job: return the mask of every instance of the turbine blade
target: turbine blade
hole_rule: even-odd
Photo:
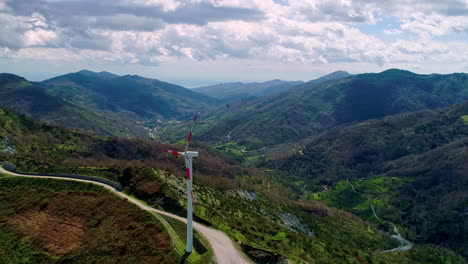
[[[192,135],[192,131],[190,131],[188,135],[187,142],[190,142],[191,140]]]
[[[197,118],[198,116],[198,112],[196,113],[195,114],[193,118],[193,122],[190,130],[187,137],[187,141],[186,145],[185,152],[187,152],[192,135],[194,126]]]
[[[164,152],[173,154],[174,156],[178,156],[179,154],[179,152],[171,150],[166,150],[168,149],[164,150]]]

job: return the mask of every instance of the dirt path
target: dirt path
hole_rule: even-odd
[[[209,242],[214,252],[216,262],[220,264],[248,264],[250,263],[238,249],[234,245],[230,238],[222,232],[195,222],[194,221],[193,227],[205,237]],[[182,217],[150,207],[131,197],[121,192],[110,186],[103,183],[86,180],[55,177],[36,175],[24,175],[8,171],[0,166],[0,173],[13,176],[37,178],[45,178],[59,180],[64,180],[84,182],[90,183],[104,187],[120,197],[125,199],[134,204],[143,210],[156,213],[170,217],[186,223],[186,219]]]
[[[346,181],[351,187],[353,192],[362,194],[366,196],[370,203],[371,209],[373,213],[373,214],[376,218],[388,223],[392,225],[393,227],[393,231],[395,234],[390,236],[396,239],[400,242],[400,246],[389,250],[385,250],[384,252],[394,252],[399,251],[397,252],[402,252],[410,250],[413,246],[413,243],[403,238],[399,231],[397,227],[394,223],[381,219],[376,213],[373,203],[372,199],[366,194],[365,193],[356,191],[356,190],[353,184],[349,182],[348,178]]]

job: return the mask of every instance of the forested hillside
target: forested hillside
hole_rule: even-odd
[[[270,161],[268,165],[284,173],[283,180],[298,192],[308,196],[322,191],[323,186],[334,187],[332,191],[336,193],[331,200],[327,199],[331,205],[360,214],[359,210],[348,204],[352,189],[343,181],[347,179],[361,179],[361,181],[377,182],[376,188],[363,188],[383,202],[377,206],[378,213],[400,224],[408,229],[408,237],[413,241],[434,243],[452,247],[466,256],[466,217],[468,181],[466,176],[468,169],[468,126],[466,119],[468,112],[468,102],[446,108],[393,116],[378,120],[372,120],[334,128],[312,139],[300,150],[288,158]],[[368,212],[361,214],[365,219]]]
[[[184,120],[192,116],[194,112],[205,110],[216,104],[217,100],[177,85],[133,75],[120,76],[105,72],[97,73],[89,71],[81,71],[60,76],[38,83],[30,82],[23,78],[12,74],[0,74],[0,105],[13,111],[21,113],[40,121],[64,127],[78,129],[103,135],[136,138],[151,138],[161,124],[170,120]]]
[[[315,135],[340,124],[367,120],[402,113],[446,106],[468,100],[468,75],[463,73],[446,75],[420,75],[401,70],[388,70],[378,74],[362,74],[320,84],[303,84],[287,92],[278,95],[234,105],[227,109],[219,109],[198,130],[197,139],[207,141],[216,144],[232,142],[245,146],[249,150],[261,148],[283,143],[294,142]],[[168,128],[166,131],[173,131]]]

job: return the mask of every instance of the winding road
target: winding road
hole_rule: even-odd
[[[192,226],[208,240],[215,256],[216,262],[219,264],[248,264],[250,263],[243,254],[236,248],[231,240],[227,235],[220,231],[203,225],[194,221]],[[96,182],[88,180],[75,179],[56,177],[37,175],[25,175],[8,171],[0,166],[0,173],[7,175],[14,176],[36,178],[45,178],[59,180],[64,180],[84,182],[90,183],[104,187],[118,196],[125,199],[146,211],[155,213],[173,218],[186,223],[186,219],[182,217],[163,211],[151,207],[146,205],[132,197],[129,196],[104,183]]]
[[[388,223],[392,225],[393,227],[393,232],[396,233],[390,236],[395,239],[396,239],[400,242],[400,246],[389,250],[385,250],[384,252],[402,252],[410,250],[413,246],[413,243],[406,239],[400,234],[398,229],[396,225],[394,223],[381,219],[376,213],[373,203],[372,199],[366,194],[365,193],[356,191],[356,190],[353,184],[347,179],[346,181],[351,187],[353,192],[362,194],[366,196],[370,203],[371,209],[373,213],[373,214],[376,218]]]

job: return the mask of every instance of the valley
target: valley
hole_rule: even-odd
[[[38,175],[70,173],[104,178],[121,186],[124,191],[118,192],[106,185],[106,191],[90,187],[90,192],[105,193],[111,191],[128,203],[148,212],[170,239],[172,252],[167,263],[174,263],[183,256],[187,187],[183,159],[165,154],[164,149],[182,151],[190,126],[189,121],[196,111],[201,115],[194,128],[192,145],[201,155],[194,160],[194,215],[197,243],[208,243],[188,257],[187,263],[241,263],[382,263],[463,263],[467,254],[464,233],[466,222],[467,155],[468,76],[464,74],[436,75],[419,75],[406,71],[393,69],[376,74],[352,75],[340,72],[304,83],[291,83],[278,91],[253,97],[214,98],[162,81],[130,75],[120,76],[105,72],[80,71],[36,83],[12,74],[0,74],[0,159],[16,165],[19,171]],[[24,244],[26,254],[50,255],[38,239]],[[9,172],[1,171],[10,177],[1,177],[0,182],[9,182],[5,186],[21,185],[21,178]],[[49,190],[56,180],[25,178]],[[81,254],[77,246],[53,261]],[[2,244],[0,254],[14,254],[13,250]],[[28,192],[37,191],[39,187],[28,185]],[[44,257],[39,263],[55,263]],[[13,232],[0,226],[0,232]],[[20,232],[10,238],[18,241]],[[148,139],[148,128],[154,137]]]

